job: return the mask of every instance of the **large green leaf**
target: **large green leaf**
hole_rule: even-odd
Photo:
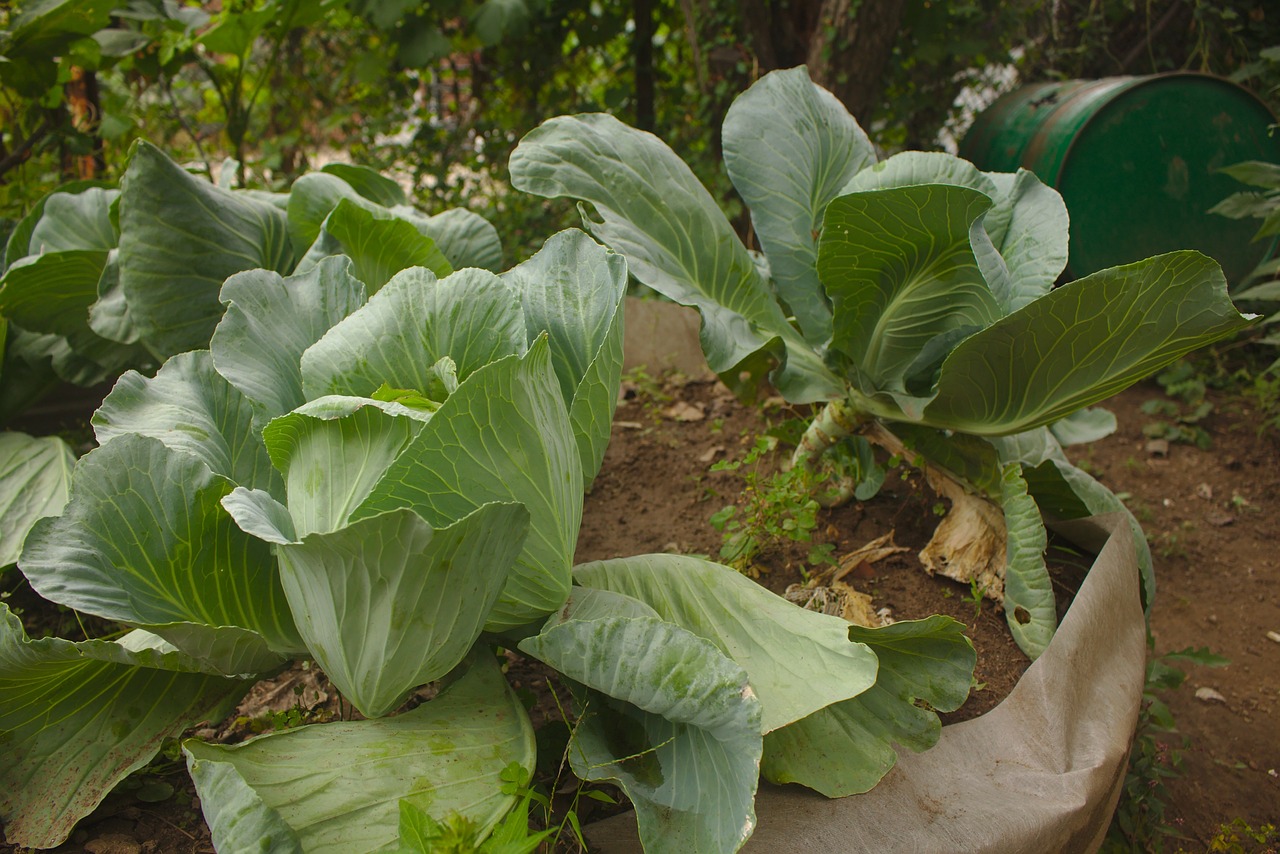
[[[590,588],[599,588],[629,595],[655,609],[659,616],[714,644],[745,670],[762,707],[762,733],[778,729],[829,705],[857,696],[876,682],[876,655],[863,644],[850,643],[845,620],[800,608],[761,587],[730,568],[697,558],[677,555],[654,554],[582,564],[574,569],[575,582]]]
[[[519,504],[488,504],[445,529],[434,530],[409,508],[355,522],[333,533],[311,534],[297,544],[279,545],[281,580],[307,647],[336,686],[366,717],[378,717],[395,710],[414,688],[444,676],[460,662],[477,639],[526,537],[529,513]]]
[[[415,508],[433,528],[445,527],[486,503],[515,501],[526,505],[531,517],[529,538],[486,628],[493,630],[523,626],[561,606],[569,591],[571,561],[581,520],[583,493],[581,466],[577,446],[562,402],[546,338],[537,339],[523,358],[506,357],[477,370],[445,401],[352,517],[356,520],[406,506]]]
[[[72,468],[76,460],[69,446],[59,437],[34,438],[19,432],[0,432],[0,571],[16,562],[21,552],[26,536],[38,519],[59,514],[67,500]]]
[[[216,371],[209,351],[201,350],[176,355],[167,361],[152,379],[133,371],[122,375],[91,419],[97,439],[102,446],[124,435],[143,435],[153,437],[172,449],[191,455],[234,484],[281,494],[282,484],[264,448],[253,433],[253,411],[250,401]]]
[[[503,255],[501,241],[495,227],[481,216],[465,209],[454,208],[420,220],[413,218],[420,230],[434,241],[454,269],[474,267],[496,272],[501,270]]]
[[[1007,314],[1050,292],[1055,281],[1065,267],[1068,256],[1069,219],[1065,203],[1059,193],[1041,182],[1034,173],[1020,168],[1016,173],[987,173],[988,177],[996,184],[995,204],[984,218],[984,225],[995,249],[1003,259],[1005,277],[998,287],[989,272],[987,278]]]
[[[145,343],[161,356],[206,347],[223,310],[218,295],[224,281],[235,273],[259,267],[286,273],[294,265],[283,211],[270,204],[220,188],[186,172],[151,144],[138,140],[131,153],[130,164],[122,180],[119,208],[120,236],[119,248],[120,284]]]
[[[349,397],[325,397],[269,422],[262,436],[271,459],[285,478],[286,501],[298,538],[317,532],[326,533],[346,527],[353,514],[390,467],[422,428],[423,413],[412,414],[399,404]]]
[[[827,708],[765,737],[762,774],[774,783],[800,783],[832,798],[865,792],[876,785],[896,762],[895,744],[920,752],[936,743],[942,729],[935,711],[951,711],[961,706],[968,694],[976,657],[972,644],[962,634],[963,626],[950,618],[935,615],[920,621],[902,621],[876,630],[849,625],[849,640],[867,644],[878,655],[880,667],[875,686],[858,697]]]
[[[828,205],[819,249],[818,272],[832,300],[834,315],[833,349],[847,359],[849,379],[864,393],[908,391],[908,381],[922,369],[919,360],[930,345],[990,324],[1002,313],[979,271],[970,242],[970,230],[992,203],[985,195],[961,186],[929,184],[846,194]]]
[[[0,272],[22,257],[32,254],[39,254],[39,247],[32,248],[32,236],[42,217],[46,204],[54,195],[63,194],[75,195],[96,188],[105,188],[109,186],[106,182],[94,180],[83,180],[70,182],[59,187],[39,199],[13,228],[4,247],[3,258],[0,262]]]
[[[80,250],[108,250],[116,248],[118,237],[109,214],[110,207],[119,196],[119,190],[91,187],[78,193],[54,192],[46,198],[42,214],[30,236],[30,255]]]
[[[1193,251],[1180,251],[1101,271],[1055,290],[961,342],[943,364],[935,398],[925,407],[922,420],[934,426],[983,435],[1007,435],[1036,428],[1112,395],[1190,351],[1237,333],[1251,322],[1232,306],[1221,269],[1212,259]]]
[[[805,403],[837,396],[841,385],[788,322],[768,284],[714,200],[680,158],[655,136],[632,129],[604,113],[553,118],[524,137],[509,160],[514,187],[547,198],[566,196],[590,202],[602,219],[587,223],[593,234],[628,259],[629,269],[640,281],[678,302],[698,308],[703,318],[702,343],[709,365],[732,385],[739,385],[739,364],[764,350],[781,360],[779,341],[786,343],[786,362],[773,381],[789,400]]]
[[[816,273],[817,237],[821,229],[824,210],[854,175],[875,160],[875,151],[866,134],[834,95],[812,83],[805,67],[769,73],[733,102],[726,116],[723,129],[724,161],[730,178],[751,211],[753,225],[769,261],[773,281],[783,302],[791,309],[807,341],[815,348],[825,346],[832,333],[831,309]]]
[[[843,189],[843,193],[862,192],[934,184],[940,184],[964,187],[977,191],[993,199],[998,195],[997,186],[991,175],[983,173],[967,161],[941,152],[905,151],[866,168],[853,177]]]
[[[218,372],[255,404],[260,420],[282,415],[305,403],[301,366],[302,354],[336,324],[368,301],[364,285],[352,275],[350,259],[338,255],[321,261],[307,273],[284,278],[265,270],[246,271],[227,279],[219,296],[227,311],[213,334],[210,347]]]
[[[745,672],[714,645],[673,624],[649,617],[577,619],[552,618],[542,632],[521,642],[520,647],[589,689],[569,750],[570,765],[581,779],[614,781],[626,792],[636,811],[641,843],[649,854],[737,851],[755,826],[754,795],[758,783],[761,742],[761,710]]]
[[[74,346],[77,338],[97,337],[88,326],[88,309],[98,298],[98,285],[108,261],[109,251],[104,249],[64,251],[26,257],[14,263],[0,280],[0,313],[24,328],[34,332],[55,334],[70,338]]]
[[[5,761],[0,769],[0,814],[8,843],[41,848],[57,846],[68,836],[75,822],[92,811],[120,780],[150,761],[164,741],[201,720],[220,720],[252,683],[195,672],[195,665],[180,654],[97,640],[75,643],[55,638],[28,640],[17,618],[0,602],[0,740],[4,745]]]
[[[1151,607],[1156,587],[1152,559],[1146,538],[1139,523],[1120,498],[1084,471],[1072,464],[1048,428],[1040,428],[1011,436],[989,439],[996,450],[1001,464],[1020,463],[1030,493],[1034,498],[1044,518],[1053,521],[1063,521],[1110,513],[1123,513],[1133,533],[1138,565],[1142,577],[1147,609]]]
[[[505,682],[493,657],[480,652],[473,657],[463,675],[435,698],[402,715],[366,721],[312,725],[260,737],[232,747],[187,740],[183,748],[216,844],[220,850],[290,850],[280,831],[281,821],[293,831],[302,849],[310,854],[345,854],[349,852],[382,850],[398,841],[399,803],[403,798],[440,821],[454,811],[477,823],[485,833],[513,806],[515,796],[503,794],[502,772],[511,762],[532,769],[535,759],[534,733],[522,706]],[[235,785],[223,779],[227,774],[240,778]],[[266,847],[279,839],[283,848]],[[258,797],[245,797],[246,786]]]
[[[454,270],[433,240],[413,223],[377,206],[343,197],[325,220],[319,236],[298,265],[297,272],[306,273],[325,256],[344,253],[354,261],[354,275],[364,283],[371,294],[376,292],[399,271],[412,267],[426,267],[438,276],[446,276]]]
[[[352,186],[339,175],[325,170],[306,174],[298,178],[291,186],[288,201],[288,228],[291,242],[296,255],[302,257],[319,237],[325,220],[344,198],[360,204],[364,198]]]
[[[599,470],[610,437],[622,371],[623,307],[627,278],[626,265],[622,257],[603,249],[581,231],[569,230],[551,237],[536,255],[501,276],[520,294],[528,344],[544,331],[550,338],[553,364],[576,435],[587,487]]]
[[[322,167],[321,172],[336,176],[344,181],[361,196],[381,206],[388,207],[406,203],[405,191],[397,182],[368,167],[353,164],[331,163]]]
[[[1007,532],[1004,601],[1005,617],[1016,643],[1033,661],[1046,649],[1053,636],[1057,624],[1056,601],[1044,555],[1047,545],[1047,535],[1039,508],[1029,493],[1019,465],[1012,464],[1005,467],[1002,480],[1001,501]]]
[[[519,293],[494,275],[483,270],[466,269],[438,281],[430,270],[415,268],[401,271],[362,308],[337,324],[302,355],[303,389],[308,400],[331,394],[368,396],[385,383],[395,388],[427,391],[435,380],[431,368],[446,355],[454,361],[459,381],[498,358],[524,352],[527,345]]]
[[[89,613],[150,629],[191,654],[228,655],[228,660],[209,662],[225,673],[264,669],[279,661],[277,654],[302,650],[267,544],[242,533],[218,503],[233,487],[190,454],[172,450],[151,437],[123,435],[83,457],[73,473],[70,499],[62,516],[40,520],[30,533],[20,566],[34,589],[47,599]]]

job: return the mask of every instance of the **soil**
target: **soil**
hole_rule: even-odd
[[[1217,409],[1203,424],[1214,438],[1208,451],[1184,444],[1152,445],[1143,434],[1142,402],[1161,395],[1157,386],[1137,386],[1108,403],[1120,422],[1116,435],[1073,451],[1073,458],[1127,500],[1151,538],[1159,587],[1151,622],[1156,654],[1203,646],[1232,662],[1221,668],[1191,667],[1185,686],[1164,696],[1189,744],[1183,751],[1182,775],[1168,783],[1172,798],[1164,816],[1182,833],[1186,850],[1204,850],[1220,824],[1240,817],[1252,825],[1280,821],[1280,721],[1280,642],[1267,634],[1280,631],[1280,441],[1255,432],[1255,417],[1238,398],[1211,397]],[[741,493],[745,471],[710,471],[717,460],[741,460],[761,432],[808,413],[776,404],[757,410],[741,407],[719,383],[686,380],[677,375],[664,382],[626,383],[605,462],[587,500],[577,557],[578,561],[669,550],[717,557],[724,539],[708,519]],[[1027,665],[991,601],[973,602],[968,587],[924,575],[916,557],[937,521],[938,502],[911,469],[895,469],[877,499],[821,513],[813,543],[832,543],[835,559],[888,532],[907,551],[856,565],[845,579],[874,598],[874,606],[901,620],[943,612],[966,624],[978,652],[975,690],[963,708],[944,718],[948,723],[986,712],[1008,693]],[[120,852],[208,852],[213,850],[181,762],[155,763],[141,781],[126,781],[59,851]],[[812,543],[775,543],[754,561],[759,582],[778,592],[803,580]],[[545,692],[549,676],[537,668],[515,664],[509,674],[514,684],[540,695],[536,721],[553,721],[555,704]],[[262,717],[260,696],[240,712],[241,720],[205,728],[200,735],[229,741],[246,737],[245,718]],[[306,677],[317,719],[332,713],[334,693],[314,674]],[[42,606],[9,575],[1,582],[25,608],[29,631]],[[1079,575],[1063,560],[1058,577],[1061,607],[1066,608]],[[539,736],[551,744],[563,736],[563,725],[548,723]],[[66,613],[45,609],[50,627],[68,622]],[[0,842],[0,853],[18,850]],[[767,473],[777,459],[761,462]]]

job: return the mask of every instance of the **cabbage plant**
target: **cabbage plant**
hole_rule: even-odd
[[[324,257],[341,252],[351,258],[362,281],[373,292],[402,268],[421,264],[441,276],[464,266],[499,271],[503,252],[495,228],[480,216],[460,208],[429,216],[411,207],[398,184],[367,168],[337,163],[298,179],[286,195],[233,189],[190,174],[152,145],[137,142],[119,187],[97,182],[74,182],[47,195],[17,224],[0,259],[0,421],[9,420],[59,381],[87,387],[113,380],[129,368],[151,372],[169,355],[205,347],[224,310],[218,294],[227,276],[259,267],[285,274],[308,270]],[[62,439],[13,433],[0,437],[7,452],[0,470],[0,569],[12,565],[35,518],[57,512],[65,499],[71,450]]]
[[[1219,265],[1196,252],[1177,252],[1106,270],[1054,289],[1067,258],[1068,215],[1060,196],[1029,173],[986,173],[946,153],[905,152],[880,162],[868,137],[833,95],[811,82],[804,67],[766,75],[731,105],[722,132],[725,168],[748,208],[761,253],[750,252],[684,162],[660,140],[600,113],[553,118],[525,136],[510,159],[513,185],[538,196],[579,198],[588,230],[623,256],[640,282],[702,314],[701,342],[709,365],[729,386],[746,393],[765,374],[789,402],[825,404],[798,450],[797,463],[813,458],[843,437],[854,436],[864,475],[858,497],[871,497],[877,485],[868,439],[919,463],[954,506],[926,553],[999,591],[1014,638],[1033,657],[1045,648],[1055,628],[1054,598],[1044,562],[1045,522],[1125,509],[1113,494],[1068,462],[1050,428],[1086,434],[1106,417],[1081,411],[1193,349],[1233,334],[1249,322],[1232,307]],[[1150,558],[1143,544],[1141,558],[1150,593]]]
[[[303,726],[228,746],[187,739],[182,746],[218,850],[369,851],[396,848],[402,803],[442,822],[468,822],[482,839],[514,804],[510,767],[534,768],[535,740],[527,714],[503,678],[494,647],[516,648],[556,668],[574,688],[579,714],[568,757],[580,778],[617,781],[635,806],[646,851],[734,851],[751,835],[758,778],[800,783],[832,796],[868,790],[894,765],[894,744],[923,750],[939,737],[937,710],[955,709],[967,696],[975,655],[959,624],[941,617],[868,631],[788,603],[725,567],[692,557],[651,555],[572,565],[585,488],[600,467],[620,384],[625,263],[580,231],[553,236],[538,254],[500,275],[472,267],[441,276],[420,265],[395,272],[373,293],[380,271],[344,254],[324,256],[290,277],[262,268],[229,276],[218,293],[225,310],[205,348],[174,355],[152,376],[123,375],[92,420],[100,446],[78,460],[63,514],[36,522],[18,565],[36,591],[51,601],[128,625],[131,633],[114,640],[31,639],[0,603],[0,730],[10,760],[0,772],[0,810],[10,842],[39,847],[58,844],[118,781],[192,723],[220,718],[255,681],[299,659],[315,661],[361,719]],[[434,681],[439,694],[403,712],[406,699]]]

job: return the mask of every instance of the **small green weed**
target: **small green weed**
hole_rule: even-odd
[[[1212,442],[1211,436],[1199,423],[1214,412],[1214,405],[1205,399],[1207,385],[1204,375],[1191,363],[1184,360],[1158,375],[1156,379],[1170,399],[1154,398],[1146,401],[1141,408],[1142,413],[1158,418],[1143,425],[1143,433],[1150,438],[1162,438],[1172,442],[1191,444],[1202,449],[1208,449]]]
[[[722,461],[712,464],[711,471],[741,471],[744,485],[736,503],[724,506],[710,517],[710,522],[723,536],[720,558],[735,569],[751,574],[759,573],[755,558],[763,551],[785,541],[812,543],[821,507],[815,496],[819,489],[832,475],[830,471],[816,472],[805,466],[767,473],[765,460],[775,453],[780,440],[774,435],[763,435],[756,438],[748,452],[740,460]],[[832,544],[815,544],[806,557],[810,566],[834,563]]]
[[[973,608],[973,622],[976,623],[980,617],[982,605],[986,592],[986,586],[979,583],[977,578],[970,580],[970,591],[969,595],[962,597],[962,601],[970,604]]]
[[[1226,852],[1230,854],[1275,854],[1280,846],[1280,832],[1274,824],[1267,823],[1261,824],[1255,829],[1242,818],[1237,817],[1230,822],[1220,826],[1219,831],[1208,843],[1208,852]]]
[[[1173,715],[1158,693],[1177,690],[1186,680],[1187,673],[1177,665],[1181,663],[1212,667],[1225,666],[1229,660],[1211,653],[1207,648],[1188,648],[1151,659],[1148,663],[1142,703],[1127,772],[1118,805],[1101,850],[1106,853],[1135,851],[1163,852],[1165,838],[1180,838],[1179,831],[1166,820],[1165,813],[1168,798],[1167,781],[1181,775],[1182,752],[1190,741],[1183,736],[1175,747],[1170,738],[1177,734]]]

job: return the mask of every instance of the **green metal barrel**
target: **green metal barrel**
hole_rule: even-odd
[[[1230,282],[1240,281],[1262,258],[1268,246],[1250,242],[1259,222],[1209,215],[1208,209],[1245,186],[1215,170],[1247,159],[1280,162],[1280,135],[1270,136],[1267,129],[1277,120],[1264,103],[1248,91],[1225,80],[1202,74],[1179,73],[1033,84],[1003,96],[977,118],[960,147],[960,154],[986,171],[1030,170],[1062,194],[1071,217],[1069,276],[1078,277],[1109,267],[1178,249],[1198,249],[1220,262]]]

